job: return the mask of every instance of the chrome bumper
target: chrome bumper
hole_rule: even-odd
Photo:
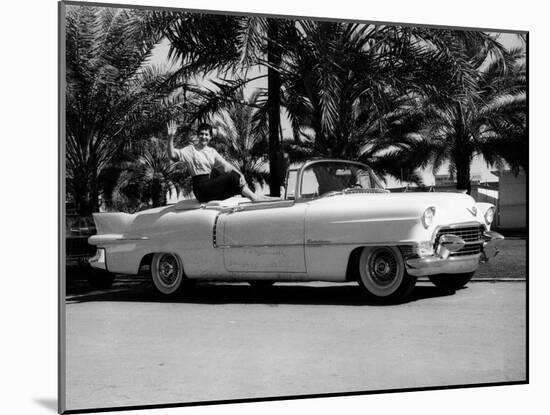
[[[451,253],[459,250],[467,243],[455,235],[445,235],[441,240],[434,255],[417,258],[412,258],[405,261],[407,270],[410,275],[417,276],[422,276],[440,274],[453,274],[474,272],[478,267],[480,262],[484,263],[498,254],[496,243],[504,238],[501,234],[491,231],[486,231],[483,235],[483,248],[481,253],[473,255],[452,257]]]
[[[107,270],[106,264],[106,260],[105,249],[103,248],[98,248],[95,255],[92,257],[88,259],[89,264],[94,268],[105,270]]]

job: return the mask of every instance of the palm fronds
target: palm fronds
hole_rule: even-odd
[[[147,12],[138,10],[79,6],[67,6],[67,46],[66,50],[67,74],[66,103],[67,161],[67,188],[69,195],[76,199],[82,210],[90,212],[98,209],[98,197],[102,190],[99,178],[104,176],[102,172],[121,155],[121,151],[133,142],[142,139],[155,131],[175,112],[180,102],[165,81],[174,75],[164,68],[147,65],[152,51],[163,35],[154,31],[147,22]]]

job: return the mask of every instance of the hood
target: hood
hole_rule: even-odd
[[[420,217],[427,207],[435,207],[436,211],[434,219],[434,224],[447,224],[476,221],[480,221],[482,217],[482,212],[476,212],[474,199],[470,195],[459,193],[413,192],[409,193],[365,193],[341,194],[317,199],[309,203],[331,209],[341,209],[346,206],[352,206],[356,209],[360,208],[363,212],[368,212],[370,217],[374,219],[383,219],[391,217]]]

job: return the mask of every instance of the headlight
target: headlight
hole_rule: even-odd
[[[495,209],[494,207],[490,207],[486,212],[484,216],[486,224],[489,225],[493,222],[494,219]]]
[[[425,228],[429,228],[432,223],[435,212],[436,211],[435,207],[428,207],[424,212],[422,216],[422,221],[423,225]]]

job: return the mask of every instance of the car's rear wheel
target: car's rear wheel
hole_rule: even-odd
[[[361,252],[359,260],[359,280],[360,284],[371,298],[386,302],[394,302],[403,300],[411,294],[414,288],[416,281],[416,277],[409,275],[406,271],[404,261],[401,253],[397,247],[365,247]]]
[[[182,262],[177,255],[170,253],[156,253],[153,257],[151,265],[151,271],[152,279],[156,289],[162,294],[167,295],[171,295],[181,292],[184,286],[184,279],[185,279]]]
[[[455,291],[465,286],[472,278],[475,272],[468,272],[470,273],[450,274],[442,274],[434,275],[429,277],[430,281],[439,288],[451,291]]]

